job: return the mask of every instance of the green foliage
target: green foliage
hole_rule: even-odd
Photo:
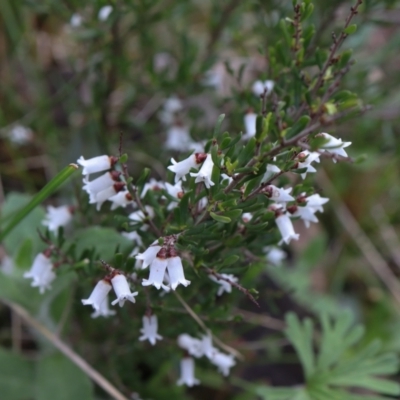
[[[304,388],[286,389],[258,387],[256,391],[264,400],[290,400],[294,399],[325,400],[352,400],[369,399],[377,400],[386,398],[378,394],[395,396],[400,394],[400,384],[382,378],[384,376],[394,374],[398,369],[398,357],[392,353],[380,354],[381,342],[375,341],[363,348],[356,347],[364,333],[362,326],[354,324],[351,314],[347,312],[337,317],[332,321],[326,314],[321,317],[321,323],[322,331],[320,335],[315,332],[313,322],[309,319],[305,319],[302,323],[295,314],[289,313],[286,317],[287,328],[285,334],[294,347],[303,367],[305,379]],[[355,388],[361,388],[373,392],[362,396],[350,391]],[[317,352],[315,355],[313,348],[316,341]]]

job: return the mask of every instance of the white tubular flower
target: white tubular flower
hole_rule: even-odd
[[[301,174],[302,179],[305,179],[307,173],[315,173],[316,169],[310,164],[314,161],[318,163],[320,162],[319,158],[320,154],[316,152],[310,152],[307,150],[303,150],[296,158],[299,162],[297,168],[299,169],[308,168],[305,172]]]
[[[248,223],[253,217],[254,216],[250,213],[243,213],[241,216],[242,221],[246,223]]]
[[[250,138],[255,136],[256,132],[256,124],[257,114],[256,114],[252,112],[247,112],[244,117],[245,133],[243,136],[243,139],[250,139]]]
[[[43,294],[46,289],[51,289],[51,282],[55,279],[56,275],[53,271],[53,265],[50,259],[43,253],[39,253],[35,258],[30,270],[30,271],[24,273],[23,277],[28,279],[31,278],[32,280],[31,287],[38,287],[41,294]]]
[[[110,304],[115,305],[117,302],[121,308],[124,304],[127,299],[128,300],[133,303],[135,303],[135,299],[134,297],[138,295],[138,292],[130,292],[129,285],[125,276],[121,274],[117,274],[111,279],[111,283],[113,287],[115,293],[118,298]]]
[[[157,317],[158,316],[154,315],[149,316],[151,317],[145,316],[142,318],[143,324],[143,328],[139,330],[142,334],[143,335],[139,337],[139,341],[141,341],[148,340],[154,346],[157,340],[162,340],[162,335],[161,337],[158,333],[158,322]]]
[[[181,284],[186,287],[187,286],[191,283],[191,282],[185,279],[183,267],[182,262],[180,257],[176,256],[171,256],[173,257],[168,258],[168,262],[167,267],[170,284],[172,290],[175,290],[179,284]]]
[[[232,284],[224,280],[220,279],[213,275],[209,275],[209,278],[213,281],[219,284],[220,286],[218,289],[217,295],[220,296],[225,292],[227,293],[231,293],[232,291]],[[238,278],[231,274],[219,274],[224,278],[229,279],[231,282],[236,283],[238,282]]]
[[[76,28],[82,25],[83,19],[81,15],[77,13],[73,14],[70,20],[70,23],[71,27]]]
[[[343,157],[349,157],[344,149],[344,148],[350,146],[352,142],[344,142],[340,139],[334,137],[327,133],[321,133],[316,136],[319,137],[324,137],[324,138],[329,141],[323,145],[320,150],[325,151],[331,154],[337,155]],[[335,163],[338,161],[334,158],[332,158],[333,162]]]
[[[111,285],[109,281],[103,279],[98,282],[94,288],[88,299],[83,299],[81,300],[83,305],[92,305],[95,311],[100,312],[102,305],[102,304],[107,298],[107,296],[111,289]]]
[[[166,149],[180,151],[184,151],[188,150],[192,141],[188,128],[183,126],[177,125],[172,125],[167,131],[167,138],[165,144]]]
[[[280,168],[273,164],[267,164],[266,171],[263,177],[262,182],[266,182],[272,178],[272,177],[281,172]]]
[[[177,384],[178,386],[185,385],[189,387],[191,387],[195,385],[197,385],[201,382],[199,380],[195,378],[194,373],[195,366],[193,358],[189,357],[184,357],[180,362],[180,371],[181,375],[179,381],[178,379]]]
[[[294,217],[300,217],[303,221],[307,229],[308,228],[309,228],[311,222],[316,223],[318,223],[318,219],[315,215],[316,210],[310,207],[306,206],[299,206],[295,205],[290,207],[289,206],[288,210],[292,215]]]
[[[309,196],[305,199],[307,203],[307,207],[310,207],[314,209],[317,211],[323,212],[324,211],[322,205],[323,205],[329,201],[329,198],[324,198],[322,197],[318,194],[314,194]]]
[[[276,217],[275,221],[278,228],[282,237],[282,239],[279,243],[280,245],[283,241],[287,244],[289,244],[293,238],[293,240],[298,240],[299,238],[299,234],[296,234],[294,230],[293,224],[288,215],[284,214],[282,214],[277,217]]]
[[[91,195],[90,197],[89,204],[96,204],[96,210],[99,211],[103,203],[107,200],[114,196],[125,188],[125,184],[122,182],[118,182],[106,189],[101,191],[95,195]]]
[[[234,366],[236,363],[234,359],[234,356],[230,354],[226,354],[221,352],[217,352],[212,358],[210,358],[211,363],[212,363],[217,366],[218,370],[225,376],[229,376],[230,368]]]
[[[143,242],[141,237],[136,231],[132,231],[130,232],[123,232],[120,234],[133,242],[133,243],[138,245],[139,246],[143,246]]]
[[[143,198],[149,190],[156,191],[160,191],[164,189],[165,189],[165,183],[162,181],[158,181],[153,178],[151,178],[150,181],[144,184],[142,192],[140,197]]]
[[[191,355],[197,358],[201,358],[204,354],[203,349],[203,341],[196,338],[191,337],[189,334],[182,334],[178,336],[177,341],[179,347],[185,350]]]
[[[130,214],[129,214],[128,218],[134,222],[142,222],[145,220],[146,216],[142,210],[138,210],[134,212],[133,212]],[[149,218],[153,218],[155,214],[153,208],[150,206],[146,205],[145,208]]]
[[[119,192],[115,195],[107,199],[107,200],[112,202],[111,209],[112,210],[117,209],[115,208],[121,207],[126,208],[128,204],[136,205],[136,204],[133,200],[131,195],[128,190],[124,190],[124,191]]]
[[[166,258],[163,258],[158,255],[154,259],[150,265],[150,273],[148,279],[143,279],[142,284],[144,286],[148,286],[152,285],[158,289],[166,287],[163,282],[165,273],[167,266],[168,262]]]
[[[106,318],[110,316],[112,316],[116,314],[116,311],[109,308],[109,301],[107,293],[105,298],[100,305],[100,309],[96,310],[91,314],[91,318],[105,317]],[[110,287],[111,290],[111,285],[109,285]]]
[[[98,15],[98,19],[101,21],[106,21],[113,10],[113,8],[111,5],[107,5],[100,8]]]
[[[256,96],[260,96],[264,94],[264,92],[268,95],[271,93],[274,87],[274,81],[270,80],[263,81],[259,80],[258,80],[253,83],[252,87],[252,91]]]
[[[58,228],[67,225],[71,221],[72,217],[72,208],[69,206],[62,206],[58,207],[48,206],[47,211],[45,218],[42,222],[43,225],[48,227],[49,231],[53,231],[56,235],[58,232]]]
[[[143,262],[142,269],[146,268],[154,261],[157,256],[158,252],[161,250],[161,246],[157,245],[156,246],[157,241],[154,241],[152,245],[147,248],[143,253],[139,253],[136,257],[136,259],[144,261]]]
[[[213,169],[214,164],[212,160],[212,158],[210,154],[208,154],[207,157],[204,162],[198,173],[190,173],[191,177],[196,177],[195,182],[196,183],[203,182],[207,189],[210,189],[211,186],[214,186],[214,182],[212,182],[211,177]]]
[[[178,200],[179,200],[183,197],[184,193],[182,186],[182,182],[178,181],[175,185],[171,185],[170,183],[166,182],[165,185],[166,190],[168,194]],[[167,210],[171,210],[177,206],[178,205],[178,201],[173,201],[168,205]]]
[[[85,177],[83,180],[84,184],[83,188],[90,196],[95,196],[102,191],[107,189],[114,185],[119,179],[121,173],[117,171],[113,171],[111,172],[107,172],[92,181],[88,181]]]
[[[178,182],[180,180],[186,181],[186,174],[188,174],[192,168],[197,169],[199,168],[201,163],[207,158],[207,154],[203,153],[194,153],[186,159],[178,162],[171,158],[172,165],[168,166],[168,169],[175,173],[175,182]]]
[[[202,338],[201,342],[202,350],[203,355],[204,355],[211,360],[218,352],[218,351],[212,344],[212,338],[211,334],[206,334],[208,335],[203,335]]]
[[[295,198],[288,194],[292,192],[292,188],[282,189],[284,188],[279,188],[273,185],[268,185],[264,190],[268,198],[278,203],[284,203],[295,200]]]
[[[276,266],[277,266],[281,265],[283,261],[287,258],[287,256],[286,252],[281,249],[277,247],[276,247],[269,246],[263,249],[266,253],[266,259],[272,264]]]
[[[103,156],[98,156],[87,160],[86,161],[82,155],[76,162],[83,167],[82,174],[87,175],[95,173],[104,171],[110,169],[117,161],[117,157],[111,157],[107,155],[101,155]]]

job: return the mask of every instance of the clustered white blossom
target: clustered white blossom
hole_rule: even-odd
[[[28,279],[32,279],[31,287],[38,287],[41,294],[43,294],[46,290],[51,288],[51,284],[56,276],[53,270],[53,264],[50,258],[50,254],[47,252],[37,254],[34,260],[30,270],[24,273],[23,277]]]
[[[236,363],[233,355],[223,353],[213,346],[211,334],[203,335],[201,339],[195,338],[185,333],[179,336],[177,340],[178,346],[185,350],[189,355],[196,358],[207,357],[212,364],[215,365],[220,373],[225,376],[229,375],[230,370]],[[191,357],[186,357],[181,360],[181,376],[177,383],[179,385],[185,385],[190,387],[200,383],[199,380],[194,377],[194,359]]]
[[[43,225],[48,227],[49,231],[53,232],[57,235],[59,228],[68,225],[72,219],[73,211],[74,213],[74,208],[70,206],[62,206],[58,207],[48,206],[47,211],[45,218],[42,222]]]

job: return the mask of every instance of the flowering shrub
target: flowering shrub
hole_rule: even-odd
[[[218,388],[229,382],[231,398],[238,400],[255,396],[268,400],[383,399],[385,395],[400,395],[400,386],[383,376],[397,373],[397,356],[380,352],[380,345],[374,342],[357,347],[364,329],[336,305],[296,299],[320,320],[321,330],[289,311],[268,323],[272,330],[284,331],[303,368],[302,386],[278,388],[268,384],[268,376],[253,379],[243,369],[248,357],[239,347],[247,333],[241,327],[246,316],[262,315],[273,289],[266,285],[268,275],[290,295],[291,270],[284,266],[294,242],[308,242],[308,231],[323,218],[324,207],[335,207],[335,203],[318,184],[316,178],[327,163],[340,164],[356,161],[350,141],[344,141],[336,122],[365,113],[368,107],[342,83],[354,63],[351,50],[340,48],[356,30],[355,20],[362,6],[360,0],[348,7],[338,34],[333,34],[330,47],[317,47],[318,36],[313,23],[314,4],[307,0],[282,11],[286,16],[269,25],[279,30],[279,40],[268,45],[267,66],[251,79],[243,77],[248,63],[235,70],[227,63],[222,74],[215,59],[207,57],[197,74],[188,71],[191,48],[182,40],[184,53],[177,64],[171,53],[156,52],[142,86],[145,94],[151,81],[159,88],[132,125],[118,101],[131,108],[129,94],[118,81],[121,65],[115,64],[129,44],[122,31],[131,21],[128,14],[162,18],[149,4],[144,11],[129,2],[114,5],[95,3],[70,14],[68,34],[86,41],[93,52],[103,26],[111,35],[107,91],[99,108],[103,130],[120,127],[123,134],[114,135],[109,145],[101,145],[102,151],[84,151],[25,205],[17,195],[10,195],[3,207],[0,237],[11,258],[4,258],[1,274],[0,296],[14,312],[53,343],[67,358],[45,353],[38,362],[39,375],[33,374],[31,361],[5,352],[0,357],[28,370],[23,384],[29,387],[39,381],[35,399],[57,398],[44,372],[62,376],[67,370],[66,389],[69,398],[95,399],[88,376],[115,399],[204,398],[203,385]],[[125,138],[140,120],[145,133],[148,118],[166,133],[161,138],[152,132],[138,140],[146,151],[145,164],[151,168],[139,168],[134,136]],[[76,180],[74,195],[56,197],[45,213],[39,205],[72,176]],[[190,108],[190,98],[208,91],[212,93],[211,117],[200,120],[207,111],[207,97],[198,99],[201,106]],[[26,393],[5,384],[8,399],[26,399]],[[71,347],[87,359],[87,363],[59,339],[60,332],[68,336]],[[311,251],[322,257],[323,247],[313,249],[319,234],[312,234]],[[220,34],[216,24],[208,46],[210,52]],[[102,53],[91,59],[93,70],[100,68]],[[146,58],[146,43],[150,40],[143,31],[141,48]],[[105,83],[97,80],[91,87],[94,94]],[[68,386],[74,378],[78,385],[76,394]],[[13,142],[25,141],[19,132]],[[30,333],[39,346],[42,338]],[[191,398],[189,388],[199,386]],[[223,90],[230,75],[228,94]],[[87,78],[99,79],[95,72]],[[174,86],[174,77],[182,86]],[[99,391],[98,398],[108,398]],[[142,30],[139,18],[136,29]]]

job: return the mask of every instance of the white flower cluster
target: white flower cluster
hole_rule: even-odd
[[[72,219],[74,209],[73,207],[64,205],[59,207],[47,206],[47,212],[45,218],[42,222],[43,225],[48,227],[48,230],[55,233],[57,236],[58,232],[58,229],[65,226],[69,224]]]
[[[137,255],[136,258],[143,261],[142,269],[150,268],[149,278],[143,280],[142,285],[145,286],[153,286],[157,289],[163,288],[164,290],[169,291],[170,289],[175,290],[179,284],[187,287],[191,282],[185,279],[183,267],[181,259],[177,254],[173,246],[165,246],[165,247],[158,245],[156,241],[144,252]]]
[[[203,335],[201,339],[194,338],[188,334],[181,334],[177,340],[178,346],[185,350],[189,355],[196,358],[207,357],[212,364],[215,365],[220,373],[225,376],[229,375],[230,370],[236,363],[233,355],[221,352],[213,346],[211,334]],[[181,376],[177,383],[179,385],[185,385],[191,387],[200,383],[200,381],[194,377],[194,359],[191,357],[184,357],[181,361],[180,365],[181,369]]]
[[[181,181],[186,181],[186,175],[190,172],[190,177],[191,176],[196,178],[195,183],[203,182],[207,189],[216,184],[211,180],[214,164],[212,160],[211,154],[201,153],[194,153],[186,159],[179,162],[176,162],[172,157],[171,161],[172,165],[169,166],[168,169],[175,173],[175,182]],[[192,169],[198,169],[200,168],[199,172],[194,173],[189,171]]]
[[[111,209],[113,210],[119,207],[125,207],[129,204],[134,204],[132,197],[126,187],[125,183],[120,181],[121,172],[110,169],[117,163],[118,159],[112,156],[103,155],[86,160],[81,156],[77,161],[83,167],[82,174],[85,175],[83,181],[84,185],[83,188],[88,194],[90,199],[89,204],[96,204],[96,209],[99,210],[105,201],[112,201]],[[104,171],[108,171],[90,182],[89,180],[90,174],[98,173]]]

